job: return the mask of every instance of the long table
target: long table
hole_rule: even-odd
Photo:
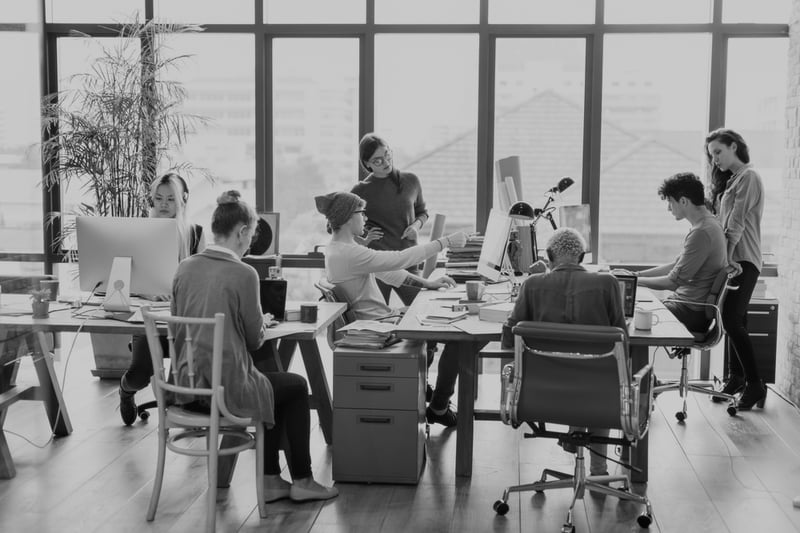
[[[4,294],[0,308],[0,343],[4,342],[8,331],[20,332],[31,352],[39,384],[23,386],[16,384],[18,363],[0,366],[0,480],[14,477],[16,472],[2,428],[6,417],[6,409],[18,400],[42,401],[54,434],[59,437],[69,435],[72,431],[72,425],[47,345],[45,332],[64,332],[105,333],[131,335],[144,333],[144,324],[110,319],[73,316],[74,311],[66,308],[66,304],[51,302],[53,310],[47,318],[35,319],[29,314],[17,316],[11,313],[16,309],[22,310],[30,309],[30,299],[28,295]],[[283,368],[288,368],[295,350],[299,346],[307,374],[311,391],[310,405],[317,410],[321,427],[326,443],[332,443],[333,410],[330,387],[325,373],[317,340],[346,309],[345,303],[313,302],[319,306],[317,323],[283,322],[270,330],[272,339],[279,339],[278,350]],[[301,302],[288,302],[287,307],[298,307]]]
[[[450,291],[421,291],[398,325],[397,334],[400,338],[457,343],[460,361],[459,369],[457,407],[458,415],[456,443],[456,475],[466,477],[472,476],[473,439],[475,412],[474,406],[478,353],[488,342],[501,340],[501,324],[482,321],[472,315],[455,324],[441,325],[426,325],[421,323],[418,317],[423,316],[440,307],[452,305],[458,296],[465,297],[464,292]],[[640,287],[637,293],[637,303],[652,308],[660,321],[649,331],[637,330],[631,325],[629,330],[630,352],[633,368],[638,369],[649,362],[649,348],[653,346],[690,346],[693,342],[692,335],[654,296],[648,289]],[[635,482],[648,482],[648,438],[644,437],[636,447],[631,463],[642,471],[633,470],[631,478]]]

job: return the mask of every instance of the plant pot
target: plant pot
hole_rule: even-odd
[[[131,339],[131,335],[118,334],[90,333],[90,337],[94,354],[95,368],[91,371],[93,375],[102,379],[113,379],[118,380],[129,367],[131,359],[131,352],[129,346]]]
[[[33,318],[47,318],[49,315],[49,301],[38,301],[34,300],[32,303]]]

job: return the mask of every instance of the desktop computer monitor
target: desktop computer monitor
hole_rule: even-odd
[[[501,275],[501,270],[507,249],[508,241],[512,223],[512,219],[506,215],[500,210],[496,209],[492,209],[489,216],[477,268],[477,272],[482,276],[494,282],[498,281]]]
[[[106,292],[108,298],[114,290],[126,294],[162,295],[171,293],[173,278],[177,268],[179,255],[177,227],[174,219],[160,218],[94,217],[78,216],[76,220],[77,243],[78,247],[80,290]],[[111,288],[107,287],[113,263],[116,267],[115,258],[124,258],[123,266],[114,277]]]

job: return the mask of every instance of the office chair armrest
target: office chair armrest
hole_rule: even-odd
[[[647,364],[640,369],[632,376],[631,389],[630,427],[624,428],[629,440],[638,440],[645,436],[649,428],[649,422],[653,401],[653,392],[654,378],[652,364]]]
[[[512,409],[515,409],[512,405],[515,397],[516,381],[514,378],[514,363],[509,363],[504,366],[501,373],[501,388],[500,411],[500,418],[503,423],[507,425],[512,425]]]

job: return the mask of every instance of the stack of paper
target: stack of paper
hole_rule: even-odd
[[[514,302],[501,302],[501,303],[482,305],[479,310],[479,319],[485,321],[501,323],[505,322],[512,312],[514,308]]]
[[[395,324],[371,320],[357,320],[337,330],[344,333],[343,337],[333,343],[337,346],[344,347],[378,349],[394,344],[400,340],[393,333],[396,328]]]
[[[417,318],[421,324],[432,325],[448,324],[464,318],[468,315],[468,310],[454,311],[450,308],[443,307],[430,311],[424,315],[418,315]]]
[[[766,281],[763,279],[758,279],[753,291],[752,296],[754,298],[766,298]]]

